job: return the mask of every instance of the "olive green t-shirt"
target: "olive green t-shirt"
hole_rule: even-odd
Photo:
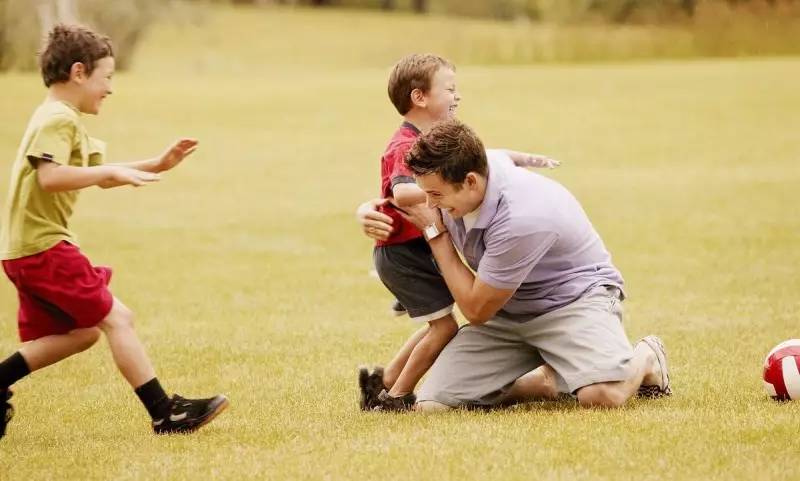
[[[13,164],[8,194],[2,209],[0,236],[0,259],[7,260],[32,255],[46,250],[63,240],[77,245],[77,237],[69,230],[68,223],[80,191],[48,193],[41,189],[34,163],[39,159],[77,167],[88,167],[102,164],[106,145],[101,141],[89,137],[80,119],[80,112],[69,104],[59,101],[47,101],[38,107],[32,115]]]

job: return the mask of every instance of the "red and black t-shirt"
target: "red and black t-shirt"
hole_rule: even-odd
[[[381,159],[381,198],[393,197],[393,187],[400,183],[411,183],[415,182],[413,175],[405,163],[405,157],[421,133],[414,125],[406,121],[400,127],[393,135]],[[422,232],[412,224],[404,219],[398,211],[390,206],[383,206],[379,210],[393,218],[393,233],[386,241],[377,241],[377,246],[390,245],[404,243],[422,236]]]

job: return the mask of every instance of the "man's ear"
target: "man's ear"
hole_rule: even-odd
[[[478,184],[478,176],[479,175],[474,172],[469,172],[466,176],[465,178],[464,185],[471,189],[474,189]]]
[[[411,101],[414,106],[425,108],[426,106],[426,101],[425,96],[421,89],[418,88],[413,90],[410,94]]]
[[[85,64],[81,62],[76,62],[71,65],[70,70],[70,80],[74,80],[81,83],[88,77]]]

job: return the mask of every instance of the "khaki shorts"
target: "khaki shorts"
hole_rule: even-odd
[[[622,326],[622,304],[618,287],[598,286],[591,289],[575,302],[540,316],[524,321],[512,320],[496,317],[479,326],[468,325],[461,328],[436,360],[418,394],[418,401],[434,401],[454,407],[467,406],[491,406],[503,400],[505,394],[515,380],[545,363],[549,364],[558,375],[559,391],[573,393],[585,386],[596,383],[628,380],[633,375],[631,364],[633,350]]]

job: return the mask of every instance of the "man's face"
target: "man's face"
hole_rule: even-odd
[[[419,187],[425,191],[428,206],[432,208],[439,208],[446,212],[453,218],[460,218],[476,209],[482,203],[485,192],[483,178],[474,172],[469,172],[462,184],[452,184],[444,181],[439,174],[429,174],[415,177]]]
[[[112,93],[111,84],[112,79],[115,69],[115,61],[113,57],[105,57],[96,61],[94,70],[89,76],[84,75],[78,79],[82,94],[81,104],[77,106],[81,112],[91,114],[98,114],[104,98]]]
[[[430,89],[424,95],[427,110],[433,121],[445,120],[455,116],[455,112],[461,99],[456,89],[455,76],[455,72],[451,69],[447,67],[442,67],[437,70],[432,79]]]

